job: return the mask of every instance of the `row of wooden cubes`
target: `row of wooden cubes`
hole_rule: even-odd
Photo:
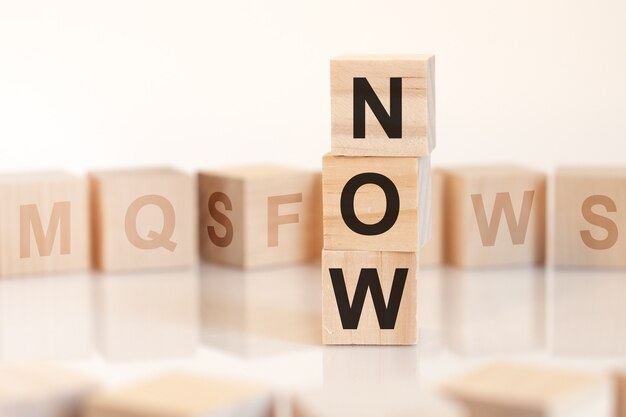
[[[186,266],[196,263],[198,248],[204,259],[242,267],[251,267],[302,262],[319,257],[321,246],[321,178],[318,172],[272,166],[249,166],[199,173],[197,182],[192,176],[173,169],[155,169],[91,172],[87,179],[66,173],[54,172],[4,175],[0,177],[0,276],[46,272],[81,270],[91,267],[104,271],[113,271]]]
[[[622,417],[626,415],[626,376],[624,372],[607,373],[568,369],[535,364],[500,362],[479,367],[444,381],[438,392],[427,391],[415,384],[407,383],[384,384],[373,386],[357,382],[351,386],[333,385],[322,388],[300,389],[290,393],[277,394],[261,384],[183,373],[170,373],[160,375],[117,388],[102,389],[94,380],[78,373],[49,366],[5,366],[0,369],[0,416],[72,417],[80,415],[88,417],[158,417],[228,416],[253,417],[290,416],[297,417],[372,416],[477,417],[535,416],[540,417]]]
[[[626,170],[622,167],[566,167],[557,169],[550,184],[546,173],[515,166],[486,166],[437,169],[432,171],[432,239],[420,254],[420,265],[437,265],[446,264],[462,267],[537,265],[548,263],[563,267],[626,267],[626,240],[621,237],[618,229],[626,225]]]

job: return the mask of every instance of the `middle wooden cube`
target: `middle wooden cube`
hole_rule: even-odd
[[[401,157],[345,157],[326,154],[323,160],[323,188],[324,248],[328,250],[355,250],[378,251],[416,252],[418,247],[418,158]]]

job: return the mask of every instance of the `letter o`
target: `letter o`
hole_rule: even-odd
[[[381,174],[369,172],[359,174],[351,178],[345,185],[341,193],[340,202],[341,215],[346,225],[357,234],[370,236],[383,234],[393,227],[399,215],[400,207],[400,197],[396,186],[389,178]],[[367,224],[358,219],[354,206],[354,201],[356,193],[360,187],[367,184],[373,184],[378,186],[383,190],[386,200],[386,209],[383,218],[378,222],[374,224]]]

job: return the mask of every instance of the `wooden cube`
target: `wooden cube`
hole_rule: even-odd
[[[42,172],[29,174],[8,174],[0,175],[0,276],[80,270],[88,268],[90,263],[89,238],[89,224],[87,186],[85,179],[61,172]]]
[[[163,168],[159,169],[127,170],[94,172],[90,173],[93,241],[93,260],[96,268],[103,271],[136,270],[150,268],[193,266],[197,258],[197,220],[195,182],[191,176],[175,170]]]
[[[421,393],[422,388],[416,384],[401,384],[397,383],[385,384],[364,384],[360,381],[351,381],[347,384],[326,386],[321,388],[296,391],[292,398],[292,417],[372,417],[376,416],[395,417],[415,416],[420,417],[462,417],[466,415],[460,407],[436,395]]]
[[[197,270],[193,268],[180,270],[135,272],[131,273],[102,274],[96,277],[94,284],[95,303],[98,308],[95,327],[97,348],[105,359],[118,362],[193,356],[196,352],[199,340],[199,301],[198,297],[199,287]]]
[[[544,260],[545,236],[545,200],[546,178],[545,174],[514,166],[478,166],[474,167],[462,167],[446,170],[445,186],[446,260],[453,265],[463,267],[542,264]]]
[[[417,253],[400,252],[334,251],[324,250],[322,257],[322,300],[323,344],[406,345],[416,344],[418,338],[417,315]]]
[[[553,251],[554,261],[557,266],[604,267],[626,267],[626,240],[619,231],[620,227],[626,227],[626,167],[602,168],[580,168],[568,167],[556,171],[554,196],[555,202],[554,239]]]
[[[615,387],[616,399],[616,410],[615,417],[626,417],[626,370],[622,369],[614,373],[613,378]]]
[[[420,266],[439,266],[443,264],[444,242],[444,218],[443,211],[444,207],[443,200],[443,191],[444,175],[442,170],[438,169],[431,170],[431,197],[430,202],[424,202],[424,205],[430,205],[431,236],[429,241],[425,243],[424,247],[420,249],[419,256],[419,262]]]
[[[226,380],[206,378],[198,375],[178,373],[171,373],[154,377],[150,379],[138,382],[132,385],[98,395],[91,399],[86,406],[84,417],[202,417],[236,415],[242,417],[270,417],[274,414],[271,395],[264,389],[255,385]]]
[[[442,300],[443,330],[447,346],[452,350],[463,355],[490,355],[536,352],[543,350],[545,346],[546,283],[545,270],[537,268],[499,268],[492,270],[480,270],[448,269],[442,275],[443,283]],[[420,288],[423,304],[432,302]],[[423,280],[424,273],[420,274],[420,285]]]
[[[404,252],[416,252],[418,248],[418,190],[421,183],[430,179],[418,176],[418,158],[366,157],[346,157],[326,155],[323,160],[323,206],[324,228],[324,248],[332,250],[397,251]]]
[[[424,156],[429,154],[435,146],[435,103],[434,80],[434,55],[345,55],[331,60],[331,87],[332,153],[336,155],[361,156]]]
[[[98,386],[91,378],[72,371],[44,364],[30,365],[19,364],[21,365],[3,365],[0,369],[0,389],[2,393],[0,397],[0,416],[5,417],[23,416],[56,417],[78,416],[85,401],[97,391]]]
[[[199,187],[200,227],[200,248],[203,259],[234,266],[248,268],[297,263],[318,259],[321,247],[321,181],[319,173],[306,170],[267,165],[263,166],[250,166],[200,172],[198,179]]]
[[[550,311],[548,327],[551,333],[549,337],[551,353],[561,356],[576,356],[587,359],[593,357],[622,357],[626,351],[626,304],[623,299],[626,292],[626,282],[623,271],[614,269],[600,270],[576,269],[564,269],[556,268],[552,275],[552,288],[550,292]]]
[[[468,417],[491,417],[526,416],[549,417],[583,417],[587,416],[606,417],[612,416],[614,403],[612,388],[608,377],[585,372],[511,363],[494,363],[469,372],[444,384],[443,390],[454,399],[463,403],[468,412]]]

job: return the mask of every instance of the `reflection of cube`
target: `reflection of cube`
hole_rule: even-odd
[[[418,190],[423,181],[429,181],[429,178],[418,178],[418,165],[420,161],[416,158],[369,157],[346,157],[326,155],[323,160],[324,240],[324,249],[335,250],[362,250],[414,252],[418,250]]]
[[[553,251],[555,264],[559,266],[626,267],[626,239],[618,228],[626,226],[626,168],[565,168],[557,170],[555,178],[554,200],[555,198],[554,241]]]
[[[443,297],[442,301],[445,337],[450,348],[464,354],[498,354],[542,349],[544,343],[545,315],[545,271],[541,269],[510,268],[487,271],[447,270],[443,275]]]
[[[336,155],[365,156],[427,156],[435,145],[434,55],[345,55],[331,60],[331,107],[332,129],[332,153]]]
[[[357,344],[408,345],[417,343],[417,253],[409,252],[323,251],[322,261],[323,323],[323,343],[328,344]]]
[[[459,407],[438,396],[431,394],[427,396],[418,394],[423,388],[415,384],[400,383],[382,384],[365,384],[361,381],[350,381],[350,383],[332,385],[319,389],[312,389],[296,392],[292,399],[292,416],[297,417],[403,417],[409,416],[423,417],[461,417],[465,415]]]
[[[456,266],[466,267],[506,265],[525,265],[542,264],[544,260],[545,236],[545,209],[546,175],[531,170],[513,166],[477,166],[446,170],[444,185],[445,190],[446,254],[447,261]]]
[[[484,416],[497,417],[519,416],[560,417],[586,416],[603,417],[613,416],[614,401],[612,387],[608,377],[591,373],[518,364],[504,363],[495,363],[469,372],[446,383],[443,388],[446,393],[466,407],[469,417],[480,417]]]
[[[622,369],[615,373],[613,377],[616,388],[616,412],[615,417],[626,417],[626,370]]]
[[[0,385],[2,392],[0,399],[0,416],[48,416],[52,417],[63,416],[79,416],[84,403],[98,388],[96,383],[87,377],[69,370],[41,364],[35,365],[4,365],[0,370]]]
[[[195,417],[199,416],[208,417],[214,416],[269,417],[273,414],[272,396],[264,389],[254,385],[232,381],[206,378],[190,374],[173,373],[155,377],[129,386],[95,396],[87,405],[85,417]]]
[[[431,238],[419,252],[419,262],[420,266],[437,266],[443,264],[444,240],[444,216],[443,211],[444,207],[443,200],[443,189],[444,175],[442,171],[438,169],[431,170],[431,197],[430,202],[424,202],[424,204],[430,204],[431,234]]]
[[[277,268],[265,268],[249,271],[208,264],[201,267],[201,299],[202,341],[207,345],[245,356],[259,356],[298,349],[321,344],[321,334],[319,330],[321,297],[319,289],[319,264],[308,264]]]
[[[92,278],[90,274],[59,275],[51,279],[45,276],[25,277],[0,281],[0,353],[4,361],[51,360],[73,360],[90,358],[93,353],[93,321]]]
[[[553,353],[560,355],[577,355],[586,358],[592,356],[623,356],[626,351],[626,304],[623,299],[626,292],[626,281],[622,270],[596,270],[556,269],[553,274],[551,297],[550,321],[548,327],[551,332],[551,345]]]
[[[89,267],[89,234],[87,184],[84,179],[66,173],[54,172],[44,172],[33,174],[6,174],[0,176],[0,276],[60,271],[83,270]]]
[[[249,166],[243,167],[206,171],[199,173],[200,235],[201,256],[206,260],[245,268],[306,262],[318,258],[321,247],[321,182],[319,173],[300,169],[271,166]]]
[[[197,270],[184,270],[175,271],[132,273],[102,274],[95,279],[96,326],[98,349],[106,359],[116,361],[155,359],[177,356],[190,356],[195,353],[198,341],[199,305],[197,296],[199,288]]]
[[[196,218],[197,214],[194,181],[190,176],[172,169],[148,169],[144,170],[110,171],[91,173],[92,227],[93,232],[94,262],[97,268],[104,271],[131,270],[150,268],[189,266],[195,262],[197,247]]]

